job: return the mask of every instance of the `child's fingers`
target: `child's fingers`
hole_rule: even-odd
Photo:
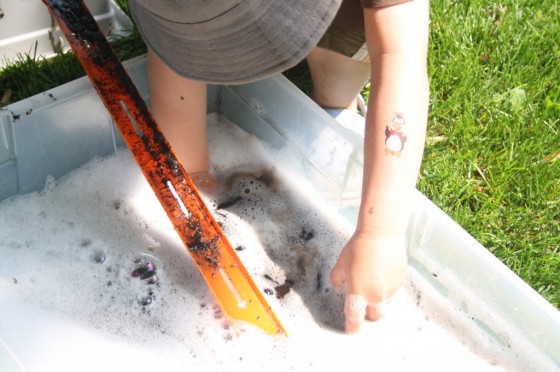
[[[345,331],[348,333],[354,333],[358,332],[365,318],[366,319],[372,321],[378,320],[384,315],[385,309],[388,305],[388,301],[384,301],[376,304],[369,304],[364,296],[357,294],[347,294],[345,302],[345,307],[344,311],[345,315]]]
[[[344,310],[345,316],[345,331],[348,333],[355,333],[359,331],[361,325],[365,318],[366,314],[366,309],[368,306],[366,298],[364,296],[357,294],[347,294],[345,301],[345,306]]]
[[[387,301],[384,302],[376,304],[371,304],[367,305],[366,312],[366,319],[371,321],[375,321],[380,319],[384,315],[385,309],[387,305]]]

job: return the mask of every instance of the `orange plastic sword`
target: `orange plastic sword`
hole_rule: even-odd
[[[121,133],[127,145],[170,219],[227,318],[235,328],[235,320],[242,320],[255,325],[272,334],[285,333],[285,330],[237,256],[234,250],[203,201],[198,191],[180,163],[159,128],[138,91],[82,0],[43,0],[58,23]]]

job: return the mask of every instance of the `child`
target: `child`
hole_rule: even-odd
[[[356,114],[356,96],[367,81],[371,81],[370,98],[365,122],[364,143],[364,167],[362,197],[356,230],[341,252],[331,274],[333,287],[346,291],[345,311],[346,331],[350,333],[358,331],[364,319],[375,320],[382,316],[384,306],[402,284],[406,274],[407,260],[405,237],[413,194],[420,167],[425,137],[428,106],[427,52],[429,12],[429,0],[193,0],[173,1],[130,0],[129,5],[133,16],[148,46],[148,70],[152,105],[155,117],[188,173],[198,185],[206,183],[209,166],[206,127],[206,83],[235,84],[256,80],[284,70],[307,58],[313,82],[312,99],[330,112],[343,113],[363,122],[363,118]]]

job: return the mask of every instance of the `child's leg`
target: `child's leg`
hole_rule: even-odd
[[[370,63],[357,61],[350,58],[329,50],[315,47],[307,57],[309,68],[313,82],[313,91],[311,95],[312,99],[321,106],[327,108],[356,109],[356,102],[355,98],[370,78]]]
[[[207,139],[206,114],[207,87],[205,83],[186,79],[178,75],[167,66],[152,52],[148,50],[147,61],[149,87],[153,114],[164,135],[171,145],[180,162],[191,177],[200,172],[207,172],[209,168],[208,145]]]

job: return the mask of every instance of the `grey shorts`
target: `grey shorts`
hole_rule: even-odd
[[[364,61],[368,59],[368,54],[365,42],[364,12],[364,8],[380,7],[394,5],[406,2],[411,0],[343,0],[340,8],[335,18],[319,42],[317,46],[326,49],[336,52],[359,61]]]

